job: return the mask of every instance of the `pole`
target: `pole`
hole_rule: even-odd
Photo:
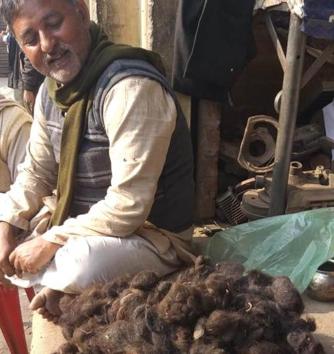
[[[284,214],[286,206],[286,201],[287,187],[291,154],[297,115],[304,60],[305,48],[305,43],[306,35],[300,31],[301,23],[301,19],[296,15],[291,13],[286,59],[287,64],[283,82],[282,95],[282,100],[280,109],[279,124],[275,155],[275,163],[273,173],[273,180],[271,194],[271,200],[269,214],[271,216]]]

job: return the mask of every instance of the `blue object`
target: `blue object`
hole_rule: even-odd
[[[308,35],[316,38],[327,39],[334,39],[334,0],[304,0],[304,17],[302,27],[302,31]]]
[[[314,276],[319,266],[334,256],[334,208],[324,208],[298,213],[266,218],[239,225],[217,233],[209,241],[205,254],[214,262],[228,260],[243,263],[247,270],[256,269],[263,271],[275,276],[284,275],[290,278],[299,291],[304,291]]]

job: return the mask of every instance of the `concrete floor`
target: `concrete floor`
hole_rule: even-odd
[[[315,301],[304,295],[305,311],[306,315],[312,317],[316,320],[317,328],[316,332],[316,336],[320,341],[323,345],[325,349],[327,354],[334,354],[334,302],[326,303]]]

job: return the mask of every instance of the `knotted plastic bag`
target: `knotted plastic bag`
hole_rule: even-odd
[[[209,240],[205,253],[214,262],[225,260],[242,262],[247,270],[256,269],[263,271],[275,276],[280,275],[287,275],[302,293],[309,284],[319,266],[334,256],[334,208],[324,208],[280,216],[270,217],[239,225],[217,233]]]

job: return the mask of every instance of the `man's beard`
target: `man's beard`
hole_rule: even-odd
[[[79,56],[75,53],[71,46],[66,44],[60,43],[55,53],[51,55],[47,54],[44,59],[44,64],[47,70],[46,75],[50,77],[60,83],[65,84],[73,80],[77,75],[80,71],[82,66]]]

